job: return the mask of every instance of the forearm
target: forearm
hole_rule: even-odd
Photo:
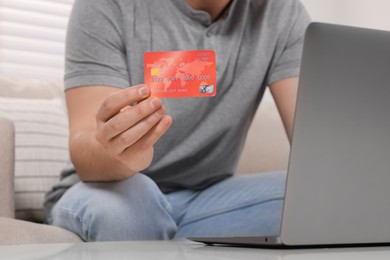
[[[122,180],[137,174],[128,167],[109,155],[103,145],[96,140],[94,131],[86,131],[75,135],[71,138],[70,147],[70,152],[72,161],[76,169],[77,173],[82,181],[111,181]]]
[[[299,78],[289,78],[277,82],[270,86],[270,89],[273,96],[279,112],[286,131],[286,132],[291,144],[292,137],[295,109],[298,88],[298,84]]]

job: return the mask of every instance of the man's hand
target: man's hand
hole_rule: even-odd
[[[106,149],[109,155],[128,167],[132,171],[137,172],[141,171],[148,167],[152,162],[154,151],[153,146],[169,128],[172,122],[171,117],[165,115],[166,110],[161,101],[158,97],[151,97],[149,87],[145,85],[139,85],[110,94],[101,105],[96,115],[97,127],[96,138]],[[137,103],[132,107],[129,105]]]
[[[154,150],[153,146],[169,128],[172,122],[171,117],[165,115],[166,110],[158,97],[150,97],[150,90],[148,86],[140,85],[118,91],[118,88],[107,86],[83,86],[66,90],[66,97],[70,127],[70,152],[72,161],[81,180],[86,181],[113,181],[125,179],[148,167],[152,162]]]

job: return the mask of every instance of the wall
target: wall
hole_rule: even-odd
[[[73,0],[0,0],[0,75],[4,75],[25,78],[34,78],[61,81],[62,79],[64,63],[63,61],[64,49],[64,43],[67,23]]]
[[[386,0],[301,0],[306,7],[314,21],[328,22],[376,29],[390,30],[390,18],[389,14],[390,6],[390,1]]]

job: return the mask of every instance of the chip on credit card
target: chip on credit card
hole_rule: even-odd
[[[217,91],[216,80],[216,56],[214,51],[210,50],[192,50],[188,51],[156,52],[146,52],[144,55],[144,83],[150,86],[152,95],[164,98],[204,97],[215,96]]]

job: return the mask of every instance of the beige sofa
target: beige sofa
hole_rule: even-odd
[[[19,80],[0,76],[0,239],[0,245],[11,244],[44,243],[77,242],[81,241],[78,236],[65,230],[43,224],[33,223],[42,221],[42,203],[45,192],[58,180],[60,170],[69,158],[67,135],[67,120],[62,87],[60,83],[31,80]],[[268,91],[251,127],[238,169],[238,174],[245,174],[255,172],[263,172],[286,169],[289,150],[289,145],[282,126],[281,121]]]

